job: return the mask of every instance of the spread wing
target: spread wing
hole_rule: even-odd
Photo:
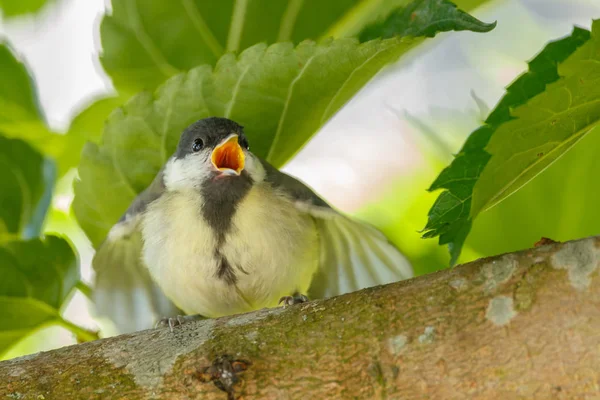
[[[136,197],[121,219],[114,225],[105,240],[98,249],[92,261],[92,265],[95,271],[94,296],[97,317],[106,317],[114,323],[118,333],[127,333],[150,328],[159,318],[182,314],[168,299],[157,285],[153,282],[147,269],[142,260],[142,239],[139,227],[142,213],[150,203],[160,197],[164,190],[163,178],[161,170],[150,186]]]
[[[414,274],[411,265],[393,244],[379,231],[371,225],[348,217],[333,209],[302,182],[277,170],[265,161],[261,160],[266,172],[265,180],[271,183],[275,188],[284,192],[295,200],[297,208],[313,216],[320,236],[320,262],[319,269],[307,294],[312,298],[324,298],[354,291],[364,288],[411,278]]]

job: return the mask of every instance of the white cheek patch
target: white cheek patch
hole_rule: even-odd
[[[172,158],[168,161],[164,171],[164,181],[166,189],[170,191],[194,188],[199,186],[202,182],[210,173],[210,167],[207,155],[203,153],[197,154],[189,154],[181,159]]]
[[[126,215],[125,219],[121,222],[114,225],[109,232],[107,237],[109,241],[114,242],[121,239],[125,238],[129,236],[136,230],[139,219],[139,215],[132,216],[130,215]]]
[[[266,174],[265,170],[262,165],[260,161],[251,153],[247,151],[245,162],[245,169],[255,183],[259,183],[264,181]]]

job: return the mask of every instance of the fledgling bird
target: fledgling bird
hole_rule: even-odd
[[[282,298],[287,302],[296,299],[328,297],[412,277],[413,272],[408,262],[383,234],[370,225],[348,217],[333,209],[302,182],[278,170],[252,153],[242,126],[228,119],[212,117],[197,121],[183,131],[176,151],[158,173],[151,185],[136,198],[122,217],[112,228],[92,262],[96,271],[96,304],[98,313],[113,320],[122,333],[151,327],[152,319],[179,314],[200,315],[211,318],[277,306]]]

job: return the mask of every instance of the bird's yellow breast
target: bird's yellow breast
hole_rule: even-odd
[[[168,297],[188,314],[200,314],[211,317],[244,312],[259,308],[275,306],[280,297],[292,294],[296,291],[305,293],[318,266],[318,238],[314,222],[309,215],[299,212],[287,197],[275,191],[267,184],[256,184],[238,205],[224,240],[220,240],[201,215],[202,199],[196,191],[167,193],[150,206],[144,215],[142,226],[144,241],[143,258],[152,276]],[[236,276],[235,285],[217,276],[220,261],[218,257],[225,257]]]

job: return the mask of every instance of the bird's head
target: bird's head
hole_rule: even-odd
[[[177,149],[175,153],[168,162],[165,171],[165,185],[170,189],[177,189],[197,187],[204,185],[208,182],[219,180],[261,180],[264,171],[258,160],[249,150],[249,145],[242,126],[231,120],[224,118],[211,117],[197,121],[185,129],[181,135]]]

